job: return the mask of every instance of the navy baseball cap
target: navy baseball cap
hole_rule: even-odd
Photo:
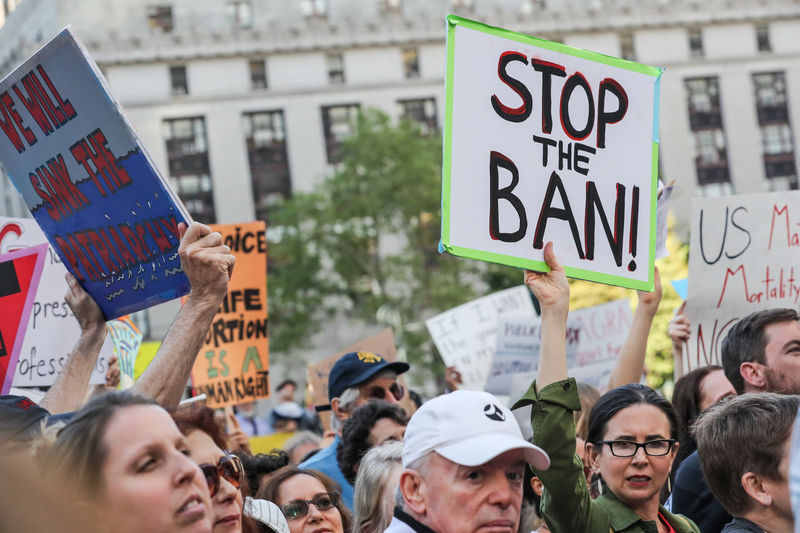
[[[348,388],[364,383],[383,370],[391,370],[399,375],[410,369],[409,365],[404,362],[388,362],[381,356],[371,352],[361,351],[359,352],[351,352],[344,355],[333,365],[328,380],[328,393],[329,401],[340,396]]]

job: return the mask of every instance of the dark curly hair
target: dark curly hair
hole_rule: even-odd
[[[259,488],[260,482],[265,476],[289,464],[290,459],[288,454],[282,450],[274,449],[268,454],[259,454],[252,456],[240,451],[235,453],[239,456],[242,461],[250,494],[255,494]]]
[[[367,452],[375,445],[381,443],[369,443],[370,432],[375,424],[382,419],[387,418],[403,426],[408,425],[408,418],[404,409],[397,405],[382,401],[372,401],[355,409],[351,415],[344,423],[340,445],[337,450],[337,463],[341,471],[350,483],[354,484],[356,476],[356,466]]]

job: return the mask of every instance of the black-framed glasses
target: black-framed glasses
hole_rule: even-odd
[[[382,400],[387,400],[387,388],[376,385],[370,387],[362,394],[369,399]],[[403,400],[404,392],[404,387],[395,382],[393,382],[388,388],[388,393],[397,401]]]
[[[320,511],[325,511],[334,508],[338,502],[337,494],[325,492],[314,495],[312,499],[308,500],[300,499],[290,501],[280,508],[287,519],[298,519],[307,515],[309,510],[309,505],[312,504]]]
[[[216,465],[206,463],[198,465],[202,471],[212,497],[217,493],[220,487],[220,476],[228,481],[238,490],[241,486],[244,475],[244,469],[239,457],[233,454],[229,454],[222,457]]]
[[[671,439],[659,439],[640,443],[625,440],[607,441],[601,441],[597,443],[601,445],[605,444],[609,446],[612,454],[617,457],[631,457],[637,454],[639,448],[643,448],[646,455],[651,456],[663,456],[668,454],[671,450],[676,441]]]

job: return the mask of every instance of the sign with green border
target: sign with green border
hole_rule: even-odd
[[[442,200],[442,233],[440,252],[540,271],[549,270],[543,260],[543,245],[551,240],[568,276],[641,290],[653,291],[656,244],[656,205],[658,158],[658,106],[662,69],[567,46],[448,15],[446,90]]]

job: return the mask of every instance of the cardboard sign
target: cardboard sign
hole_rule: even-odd
[[[713,364],[721,364],[721,342],[733,324],[754,311],[785,307],[797,309],[800,298],[800,264],[797,259],[800,246],[800,191],[785,191],[773,193],[728,196],[716,198],[694,198],[692,205],[692,219],[689,261],[688,296],[684,313],[691,322],[691,336],[684,357],[686,371]]]
[[[225,242],[237,260],[233,275],[228,285],[228,292],[208,331],[203,345],[193,367],[192,378],[195,394],[206,393],[208,406],[218,408],[263,399],[269,397],[269,373],[268,340],[266,227],[263,221],[242,224],[212,225],[212,229],[221,233]]]
[[[653,290],[656,231],[659,84],[662,69],[610,57],[488,26],[451,15],[448,20],[441,249],[455,255],[544,271],[543,248],[547,241],[555,241],[557,254],[569,276],[642,290]]]
[[[13,380],[14,385],[20,387],[47,386],[52,385],[80,336],[80,327],[64,298],[68,288],[65,278],[66,270],[54,248],[48,244],[47,254],[22,345]],[[47,239],[34,219],[24,219],[0,217],[0,253],[5,253],[47,243]],[[108,336],[102,347],[90,378],[90,384],[104,384],[108,358],[113,354],[113,342]]]
[[[40,226],[68,269],[98,303],[108,320],[172,299],[189,292],[189,283],[182,271],[177,251],[179,243],[177,224],[189,220],[188,213],[156,168],[108,87],[104,78],[73,31],[68,27],[51,40],[0,83],[0,160]]]
[[[623,299],[570,312],[567,324],[567,364],[569,375],[603,390],[607,387],[611,372],[629,332],[633,318],[628,300]],[[533,319],[503,316],[498,318],[497,347],[485,389],[493,394],[504,395],[512,394],[513,377],[517,374],[537,373],[541,336],[541,320],[537,317]]]
[[[469,390],[483,390],[485,386],[495,352],[498,321],[498,316],[513,316],[526,318],[532,323],[537,316],[528,289],[523,285],[491,294],[477,299],[430,318],[426,322],[426,326],[446,365],[456,367],[462,375],[462,388]]]
[[[120,373],[120,378],[119,389],[124,390],[131,388],[135,380],[135,367],[137,354],[142,342],[143,336],[132,322],[128,319],[116,319],[108,322],[106,325],[109,331],[114,347],[114,353],[117,357]]]
[[[40,245],[27,249],[0,255],[0,394],[5,395],[11,389],[14,369],[18,358],[29,319],[47,251],[47,245]]]

